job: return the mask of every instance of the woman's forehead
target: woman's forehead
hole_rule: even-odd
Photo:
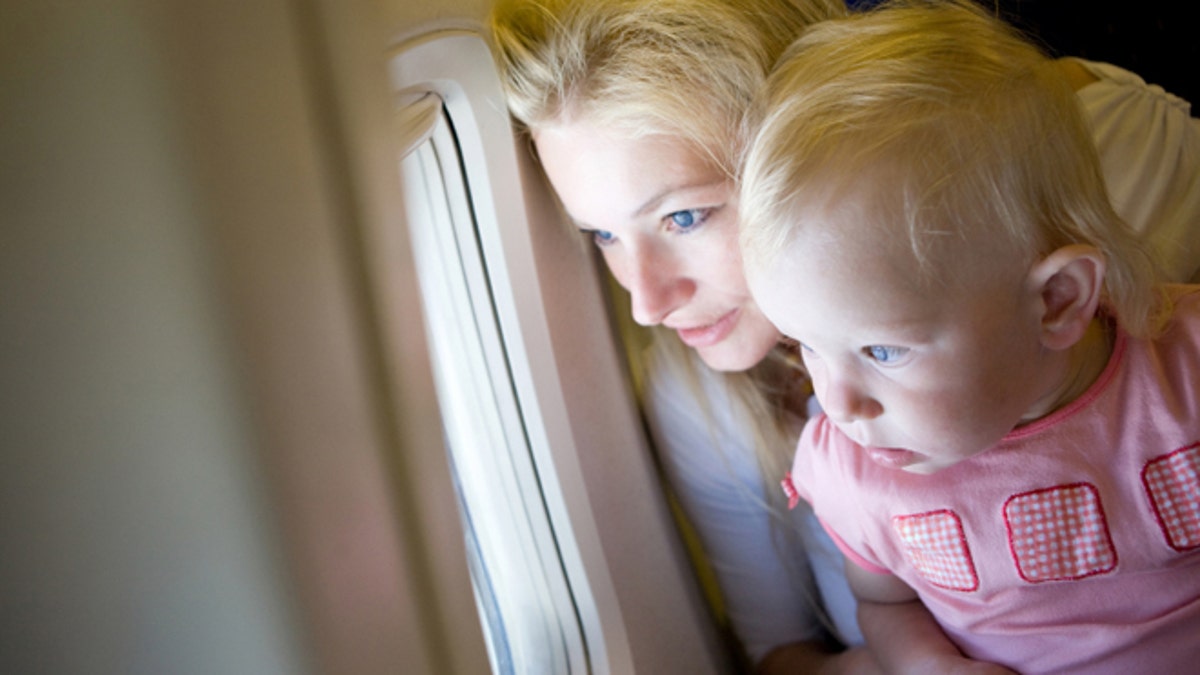
[[[583,219],[583,214],[574,212],[619,207],[631,215],[646,209],[669,193],[687,189],[722,186],[727,183],[722,173],[681,139],[668,136],[633,137],[589,124],[571,123],[542,128],[533,135],[543,167],[555,189],[576,218]]]

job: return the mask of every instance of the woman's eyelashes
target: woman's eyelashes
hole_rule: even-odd
[[[705,223],[719,207],[707,207],[703,208],[689,209],[672,212],[663,217],[667,230],[676,233],[687,233],[696,229]],[[602,247],[608,246],[617,241],[616,235],[609,231],[605,230],[586,228],[580,228],[583,233],[590,238],[597,246]]]
[[[664,217],[668,228],[677,231],[684,232],[692,230],[703,224],[711,215],[715,209],[711,207],[706,208],[688,209],[673,212]]]
[[[587,229],[582,231],[593,239],[592,240],[597,246],[602,247],[612,244],[616,239],[615,235],[611,232],[605,230]]]

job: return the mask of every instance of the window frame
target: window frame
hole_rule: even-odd
[[[433,32],[402,44],[388,61],[396,101],[401,183],[417,262],[444,419],[450,427],[463,424],[463,411],[487,399],[498,403],[501,418],[486,424],[502,444],[467,442],[473,448],[503,449],[507,456],[486,461],[463,458],[459,446],[450,449],[484,563],[490,565],[496,541],[516,536],[524,571],[544,574],[540,582],[502,590],[524,597],[499,601],[498,607],[526,607],[542,619],[504,619],[505,628],[540,626],[541,635],[509,644],[540,644],[553,672],[725,672],[730,669],[666,504],[606,310],[605,290],[593,250],[568,228],[527,149],[527,140],[513,132],[487,45],[477,33],[456,30]],[[459,317],[458,338],[474,334],[493,343],[479,349],[488,364],[474,361],[456,385],[444,381],[454,367],[446,361],[468,350],[461,345],[438,352],[452,330],[436,327],[440,314],[464,311],[462,295],[448,302],[434,290],[430,217],[416,201],[431,203],[429,173],[435,163],[450,186],[460,175],[471,213],[457,213],[456,229],[469,221],[473,231],[457,231],[458,260],[474,267],[463,275],[473,293],[471,322]],[[449,394],[480,370],[488,372],[488,394],[458,396]],[[510,482],[494,491],[484,489],[473,469],[487,465],[486,480]],[[502,496],[503,503],[486,508],[475,504],[485,492]],[[504,651],[489,643],[494,669],[503,671]],[[522,646],[509,653],[519,673],[527,666]],[[477,519],[482,513],[507,513],[507,524]],[[481,613],[489,606],[476,579],[475,586]],[[447,162],[453,153],[460,162],[457,172]],[[450,428],[447,441],[454,447],[457,430]]]

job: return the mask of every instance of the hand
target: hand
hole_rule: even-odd
[[[916,597],[916,593],[897,577],[867,572],[849,562],[846,567],[848,581],[858,600],[858,620],[873,660],[883,672],[905,675],[926,675],[930,673],[958,675],[1005,675],[1016,672],[996,664],[972,660],[963,655],[942,630],[928,610]]]
[[[917,675],[925,675],[929,673],[937,673],[941,675],[1016,675],[1016,672],[998,664],[972,660],[962,656],[948,655],[935,655],[923,660],[919,663],[908,664],[903,673]]]
[[[827,665],[828,671],[822,669],[821,673],[827,672],[835,675],[839,674],[850,675],[886,675],[884,671],[868,650],[860,647],[848,650],[839,654]]]
[[[794,643],[776,648],[765,657],[755,670],[755,675],[886,675],[869,652],[862,647],[836,653],[829,652],[822,646],[816,643]]]

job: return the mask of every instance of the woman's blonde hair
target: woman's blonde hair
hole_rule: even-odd
[[[726,175],[735,175],[747,140],[745,117],[774,64],[799,33],[812,24],[847,14],[840,0],[510,0],[496,0],[487,22],[508,105],[513,117],[529,131],[567,121],[583,120],[634,137],[661,135],[683,139]],[[791,461],[791,434],[778,394],[778,365],[774,355],[756,369],[724,376],[725,383],[756,436],[759,462],[772,506],[778,506],[778,480]],[[625,311],[617,313],[637,376],[647,368],[664,368],[687,374],[706,367],[670,332],[639,330]]]
[[[804,0],[799,4],[782,0],[499,0],[493,7],[488,23],[511,113],[530,130],[562,121],[582,119],[636,137],[657,134],[684,139],[718,168],[732,176],[745,141],[743,117],[775,61],[801,30],[812,23],[845,14],[840,0]]]
[[[527,133],[561,123],[584,121],[633,138],[659,135],[681,139],[726,176],[735,176],[748,138],[745,116],[775,62],[800,32],[813,23],[845,15],[843,0],[513,0],[496,0],[487,23],[510,112]],[[772,516],[777,537],[786,542],[801,536],[789,519],[779,480],[790,465],[795,439],[782,398],[799,375],[781,365],[782,356],[775,349],[764,362],[744,373],[722,373],[720,380],[755,440],[755,452],[767,501],[762,507]],[[670,331],[637,327],[626,310],[616,313],[637,387],[646,372],[671,373],[689,385],[692,394],[713,425],[699,374],[708,367]]]
[[[1151,335],[1160,324],[1161,304],[1156,296],[1157,267],[1152,252],[1112,210],[1092,138],[1077,97],[1059,69],[1024,37],[968,0],[900,0],[865,13],[815,26],[791,47],[768,82],[753,115],[759,129],[748,150],[741,187],[741,241],[748,269],[766,266],[799,224],[801,209],[842,199],[858,200],[870,221],[905,227],[914,260],[925,267],[941,245],[986,243],[1031,261],[1069,243],[1094,245],[1107,258],[1106,307],[1131,334]]]

